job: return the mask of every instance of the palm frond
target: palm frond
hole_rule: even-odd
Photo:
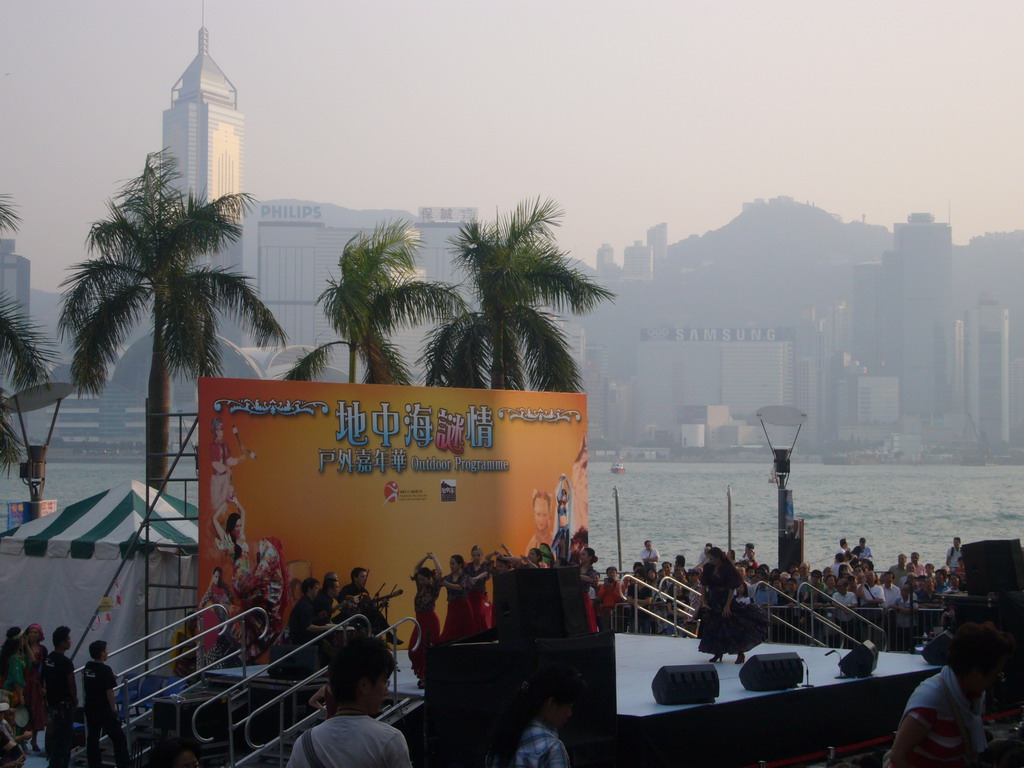
[[[14,384],[18,390],[45,381],[56,352],[52,345],[21,311],[19,305],[6,294],[0,294],[0,372]]]
[[[368,384],[382,384],[409,385],[411,381],[411,376],[408,368],[397,347],[389,341],[385,337],[374,335],[359,345],[359,353],[364,365],[365,371],[363,381]]]
[[[192,270],[189,279],[197,283],[205,283],[204,292],[214,309],[239,320],[246,326],[258,346],[287,343],[287,336],[271,311],[261,300],[257,291],[247,276],[221,269],[206,267],[199,267]]]
[[[287,381],[312,381],[317,380],[331,363],[334,352],[333,348],[346,342],[335,341],[321,345],[299,357],[289,371],[282,378]]]
[[[487,388],[489,382],[490,336],[485,316],[476,312],[465,312],[440,325],[431,333],[419,362],[425,368],[425,385],[431,386]]]
[[[521,347],[525,371],[531,389],[542,391],[573,392],[582,391],[583,385],[579,370],[564,332],[549,314],[529,308],[519,308],[509,316],[509,324],[514,330]]]
[[[0,468],[7,469],[16,465],[22,460],[22,442],[13,425],[10,410],[3,403],[8,394],[0,388]]]
[[[11,196],[7,194],[0,194],[0,232],[7,231],[17,231],[19,225],[21,220],[15,209],[16,207]]]

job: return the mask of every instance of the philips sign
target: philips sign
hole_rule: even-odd
[[[274,205],[266,204],[260,206],[260,219],[313,220],[318,220],[322,218],[321,206],[317,205]]]

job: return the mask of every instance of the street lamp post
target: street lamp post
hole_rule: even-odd
[[[766,406],[758,410],[757,417],[760,421],[773,456],[773,471],[778,487],[778,554],[779,568],[784,569],[794,562],[803,563],[803,519],[795,519],[794,514],[792,491],[787,487],[791,466],[791,458],[800,429],[807,419],[806,413],[796,408],[785,406]],[[790,448],[775,448],[766,425],[790,429],[795,428]]]

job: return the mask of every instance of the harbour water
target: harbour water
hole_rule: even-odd
[[[805,518],[805,558],[819,568],[831,562],[840,537],[848,538],[852,546],[861,535],[867,538],[879,566],[894,564],[898,552],[920,551],[923,561],[940,564],[954,535],[966,541],[993,538],[1019,538],[1024,532],[1024,466],[833,466],[800,463],[798,456],[794,461],[789,486],[794,492],[795,516]],[[693,563],[706,541],[723,546],[727,543],[727,486],[733,486],[733,547],[740,551],[747,540],[756,543],[760,561],[776,564],[777,486],[768,482],[770,462],[762,464],[627,463],[626,474],[611,474],[609,463],[591,462],[589,476],[591,543],[601,558],[600,567],[617,563],[615,512],[612,488],[618,488],[624,564],[628,567],[638,556],[645,539],[652,539],[664,558],[683,553]],[[126,462],[96,463],[50,462],[45,497],[58,500],[59,508],[132,479],[142,479],[142,459]],[[25,500],[28,495],[15,470],[10,477],[0,477],[0,500]]]

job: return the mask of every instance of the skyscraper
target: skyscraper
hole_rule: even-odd
[[[181,190],[214,199],[225,194],[236,194],[243,191],[244,154],[244,116],[238,111],[237,89],[209,55],[209,34],[204,26],[198,32],[198,53],[172,89],[172,105],[163,114],[163,146],[177,159]],[[237,242],[213,258],[214,265],[239,269],[242,262],[241,243]]]
[[[992,295],[981,295],[976,307],[967,310],[965,318],[965,367],[964,376],[966,408],[980,440],[984,439],[990,445],[997,441],[1008,442],[1010,434],[1010,373],[1009,350],[1009,313]]]
[[[883,359],[899,359],[901,415],[921,418],[923,424],[937,424],[952,407],[952,376],[954,319],[952,305],[952,251],[951,228],[947,223],[936,223],[931,213],[912,213],[906,222],[894,224],[894,250],[885,255],[888,289],[893,300],[890,305],[895,327],[891,338],[899,344],[898,353],[891,357],[883,351]]]

